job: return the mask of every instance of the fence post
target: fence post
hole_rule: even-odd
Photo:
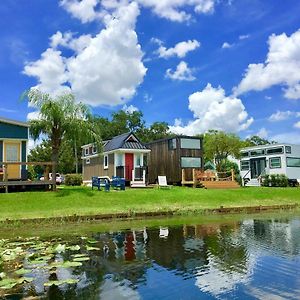
[[[231,169],[231,173],[232,181],[234,181],[235,173],[234,174],[234,169]]]
[[[5,162],[3,165],[4,171],[4,175],[5,189],[5,193],[8,193],[8,186],[7,184],[8,180],[7,165]]]

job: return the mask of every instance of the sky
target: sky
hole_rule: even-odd
[[[210,129],[222,130],[235,133],[244,138],[254,135],[280,142],[300,143],[300,0],[275,1],[271,0],[74,0],[1,0],[0,5],[0,116],[23,121],[37,117],[37,112],[20,98],[23,92],[32,88],[37,88],[54,96],[72,92],[77,100],[90,105],[94,114],[109,117],[113,111],[121,110],[130,111],[142,110],[147,126],[156,121],[166,121],[174,133],[192,135],[202,133]]]

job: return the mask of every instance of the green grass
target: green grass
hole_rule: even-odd
[[[55,193],[53,192],[34,192],[18,193],[0,194],[0,220],[11,219],[17,220],[22,219],[60,217],[74,215],[87,215],[142,212],[169,211],[177,210],[180,215],[191,211],[200,212],[205,209],[217,208],[221,206],[227,207],[267,205],[278,205],[300,203],[300,189],[296,188],[242,188],[234,190],[212,190],[196,189],[180,187],[175,187],[169,190],[149,189],[128,189],[125,191],[112,191],[108,193],[101,191],[91,190],[91,188],[64,188]]]

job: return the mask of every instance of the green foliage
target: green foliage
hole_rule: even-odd
[[[248,138],[244,141],[244,147],[258,146],[263,145],[272,144],[277,143],[273,141],[271,142],[256,135],[255,135]]]
[[[205,160],[215,161],[217,171],[222,172],[222,165],[227,162],[228,156],[232,156],[236,158],[240,158],[240,151],[243,145],[239,137],[234,134],[228,134],[222,131],[210,130],[204,136],[204,152]]]
[[[282,174],[273,174],[271,175],[266,175],[262,176],[262,186],[269,187],[287,187],[288,185],[288,177]]]
[[[78,174],[67,174],[65,177],[65,185],[70,186],[79,186],[81,185],[83,181],[82,179],[82,175]]]

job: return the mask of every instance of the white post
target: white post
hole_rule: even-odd
[[[145,185],[146,181],[146,170],[143,170],[143,182]]]
[[[135,181],[135,170],[133,168],[132,173],[132,181]]]

